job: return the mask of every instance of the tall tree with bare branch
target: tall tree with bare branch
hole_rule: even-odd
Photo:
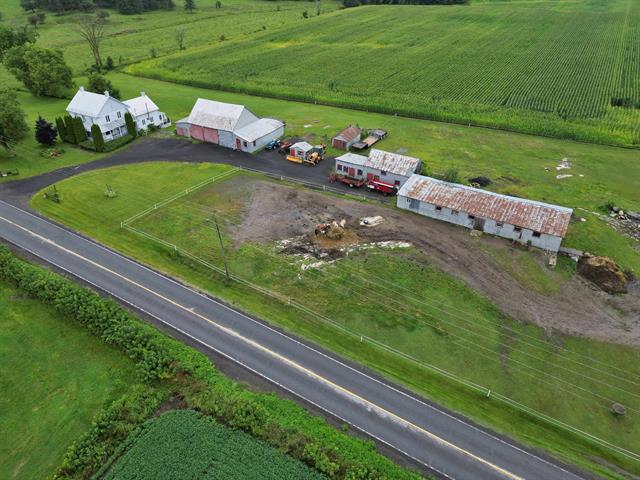
[[[79,18],[78,23],[79,33],[87,42],[94,57],[95,64],[100,70],[103,66],[100,53],[100,49],[104,33],[106,20],[104,16],[95,15],[84,15]]]

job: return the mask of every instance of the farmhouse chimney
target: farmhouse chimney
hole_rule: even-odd
[[[141,91],[140,94],[141,97],[145,97],[146,95],[144,91]]]
[[[110,96],[109,92],[106,90],[105,89],[104,94],[107,98],[108,97]]]
[[[80,86],[79,89],[79,91],[84,91],[84,87],[82,86]]]

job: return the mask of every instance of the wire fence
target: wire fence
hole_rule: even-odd
[[[490,400],[496,400],[507,406],[574,435],[598,446],[614,452],[635,461],[640,461],[640,454],[619,446],[529,407],[494,390],[461,377],[440,367],[416,358],[396,348],[349,328],[333,319],[313,310],[292,298],[254,283],[230,272],[227,278],[237,283],[319,320],[324,324],[328,324],[360,342],[365,342],[377,348],[407,360],[485,397]],[[249,171],[265,175],[275,180],[297,184],[313,189],[344,195],[360,200],[372,200],[370,196],[352,194],[334,188],[280,175],[267,173],[254,169],[238,167],[194,185],[153,205],[121,222],[121,227],[167,248],[223,276],[227,275],[224,269],[174,244],[131,225],[135,221],[191,193],[213,183],[227,178],[241,171]]]

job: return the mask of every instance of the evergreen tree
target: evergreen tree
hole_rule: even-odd
[[[189,13],[193,13],[196,7],[195,5],[195,1],[193,0],[185,0],[184,3],[184,7]]]
[[[79,117],[75,117],[73,120],[74,132],[75,140],[76,138],[76,143],[80,143],[87,140],[87,133],[84,126],[82,119]]]
[[[63,119],[59,117],[56,117],[56,121],[55,119],[58,134],[61,140],[69,142],[68,141],[68,135],[67,131],[66,126]]]
[[[70,115],[66,115],[64,119],[66,134],[67,132],[67,142],[71,143],[72,144],[77,144],[78,142],[75,135],[74,123],[73,119]]]
[[[137,131],[135,123],[130,113],[126,111],[125,116],[125,120],[127,128],[128,133],[134,138],[137,136]]]
[[[94,123],[91,128],[91,133],[93,140],[94,145],[97,152],[102,152],[105,148],[105,144],[103,136],[99,126]]]
[[[35,123],[35,137],[38,143],[45,146],[51,146],[55,144],[58,133],[55,127],[49,122],[40,116],[39,116]]]

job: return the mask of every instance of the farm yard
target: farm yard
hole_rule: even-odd
[[[572,439],[570,450],[562,432],[553,432],[533,422],[522,422],[512,417],[520,414],[454,391],[462,387],[443,382],[424,365],[432,364],[551,417],[628,448],[633,448],[639,426],[636,413],[639,391],[631,365],[637,365],[637,348],[619,344],[637,342],[637,333],[629,332],[629,318],[638,299],[637,292],[613,301],[595,293],[575,276],[573,264],[564,258],[555,272],[547,270],[542,254],[507,247],[505,242],[492,238],[475,239],[462,230],[423,218],[415,218],[387,208],[309,192],[299,187],[265,181],[259,176],[237,176],[202,189],[131,222],[132,228],[178,247],[179,252],[120,227],[120,222],[179,190],[229,170],[221,165],[145,164],[91,172],[59,183],[63,203],[55,205],[36,197],[33,203],[41,212],[161,270],[184,279],[240,307],[368,365],[427,396],[516,437],[547,448],[582,465],[586,460],[580,440]],[[259,295],[245,284],[226,284],[220,272],[222,264],[213,218],[214,212],[221,227],[230,273],[271,292],[274,296]],[[331,219],[347,219],[347,235],[337,244],[313,237],[314,224]],[[387,222],[374,228],[358,226],[357,218],[381,214]],[[629,409],[623,420],[610,415],[612,400],[623,402]],[[109,181],[119,193],[116,199],[104,198],[101,186]],[[152,171],[155,182],[142,191],[135,185]],[[214,272],[186,255],[215,266]],[[633,470],[633,466],[619,457],[615,461]],[[91,211],[79,211],[82,204],[93,204]],[[353,343],[361,335],[369,341]]]
[[[124,452],[113,467],[104,476],[104,480],[168,478],[179,480],[201,478],[211,480],[255,480],[259,479],[276,480],[284,479],[321,480],[326,477],[245,433],[223,427],[211,419],[191,410],[174,410],[150,420],[126,441],[122,448]]]
[[[342,10],[305,21],[301,19],[239,41],[225,42],[130,65],[125,71],[138,75],[197,86],[320,103],[365,110],[485,126],[591,142],[638,146],[640,142],[640,7],[636,0],[561,1],[533,2],[484,1],[465,6],[373,6]]]

